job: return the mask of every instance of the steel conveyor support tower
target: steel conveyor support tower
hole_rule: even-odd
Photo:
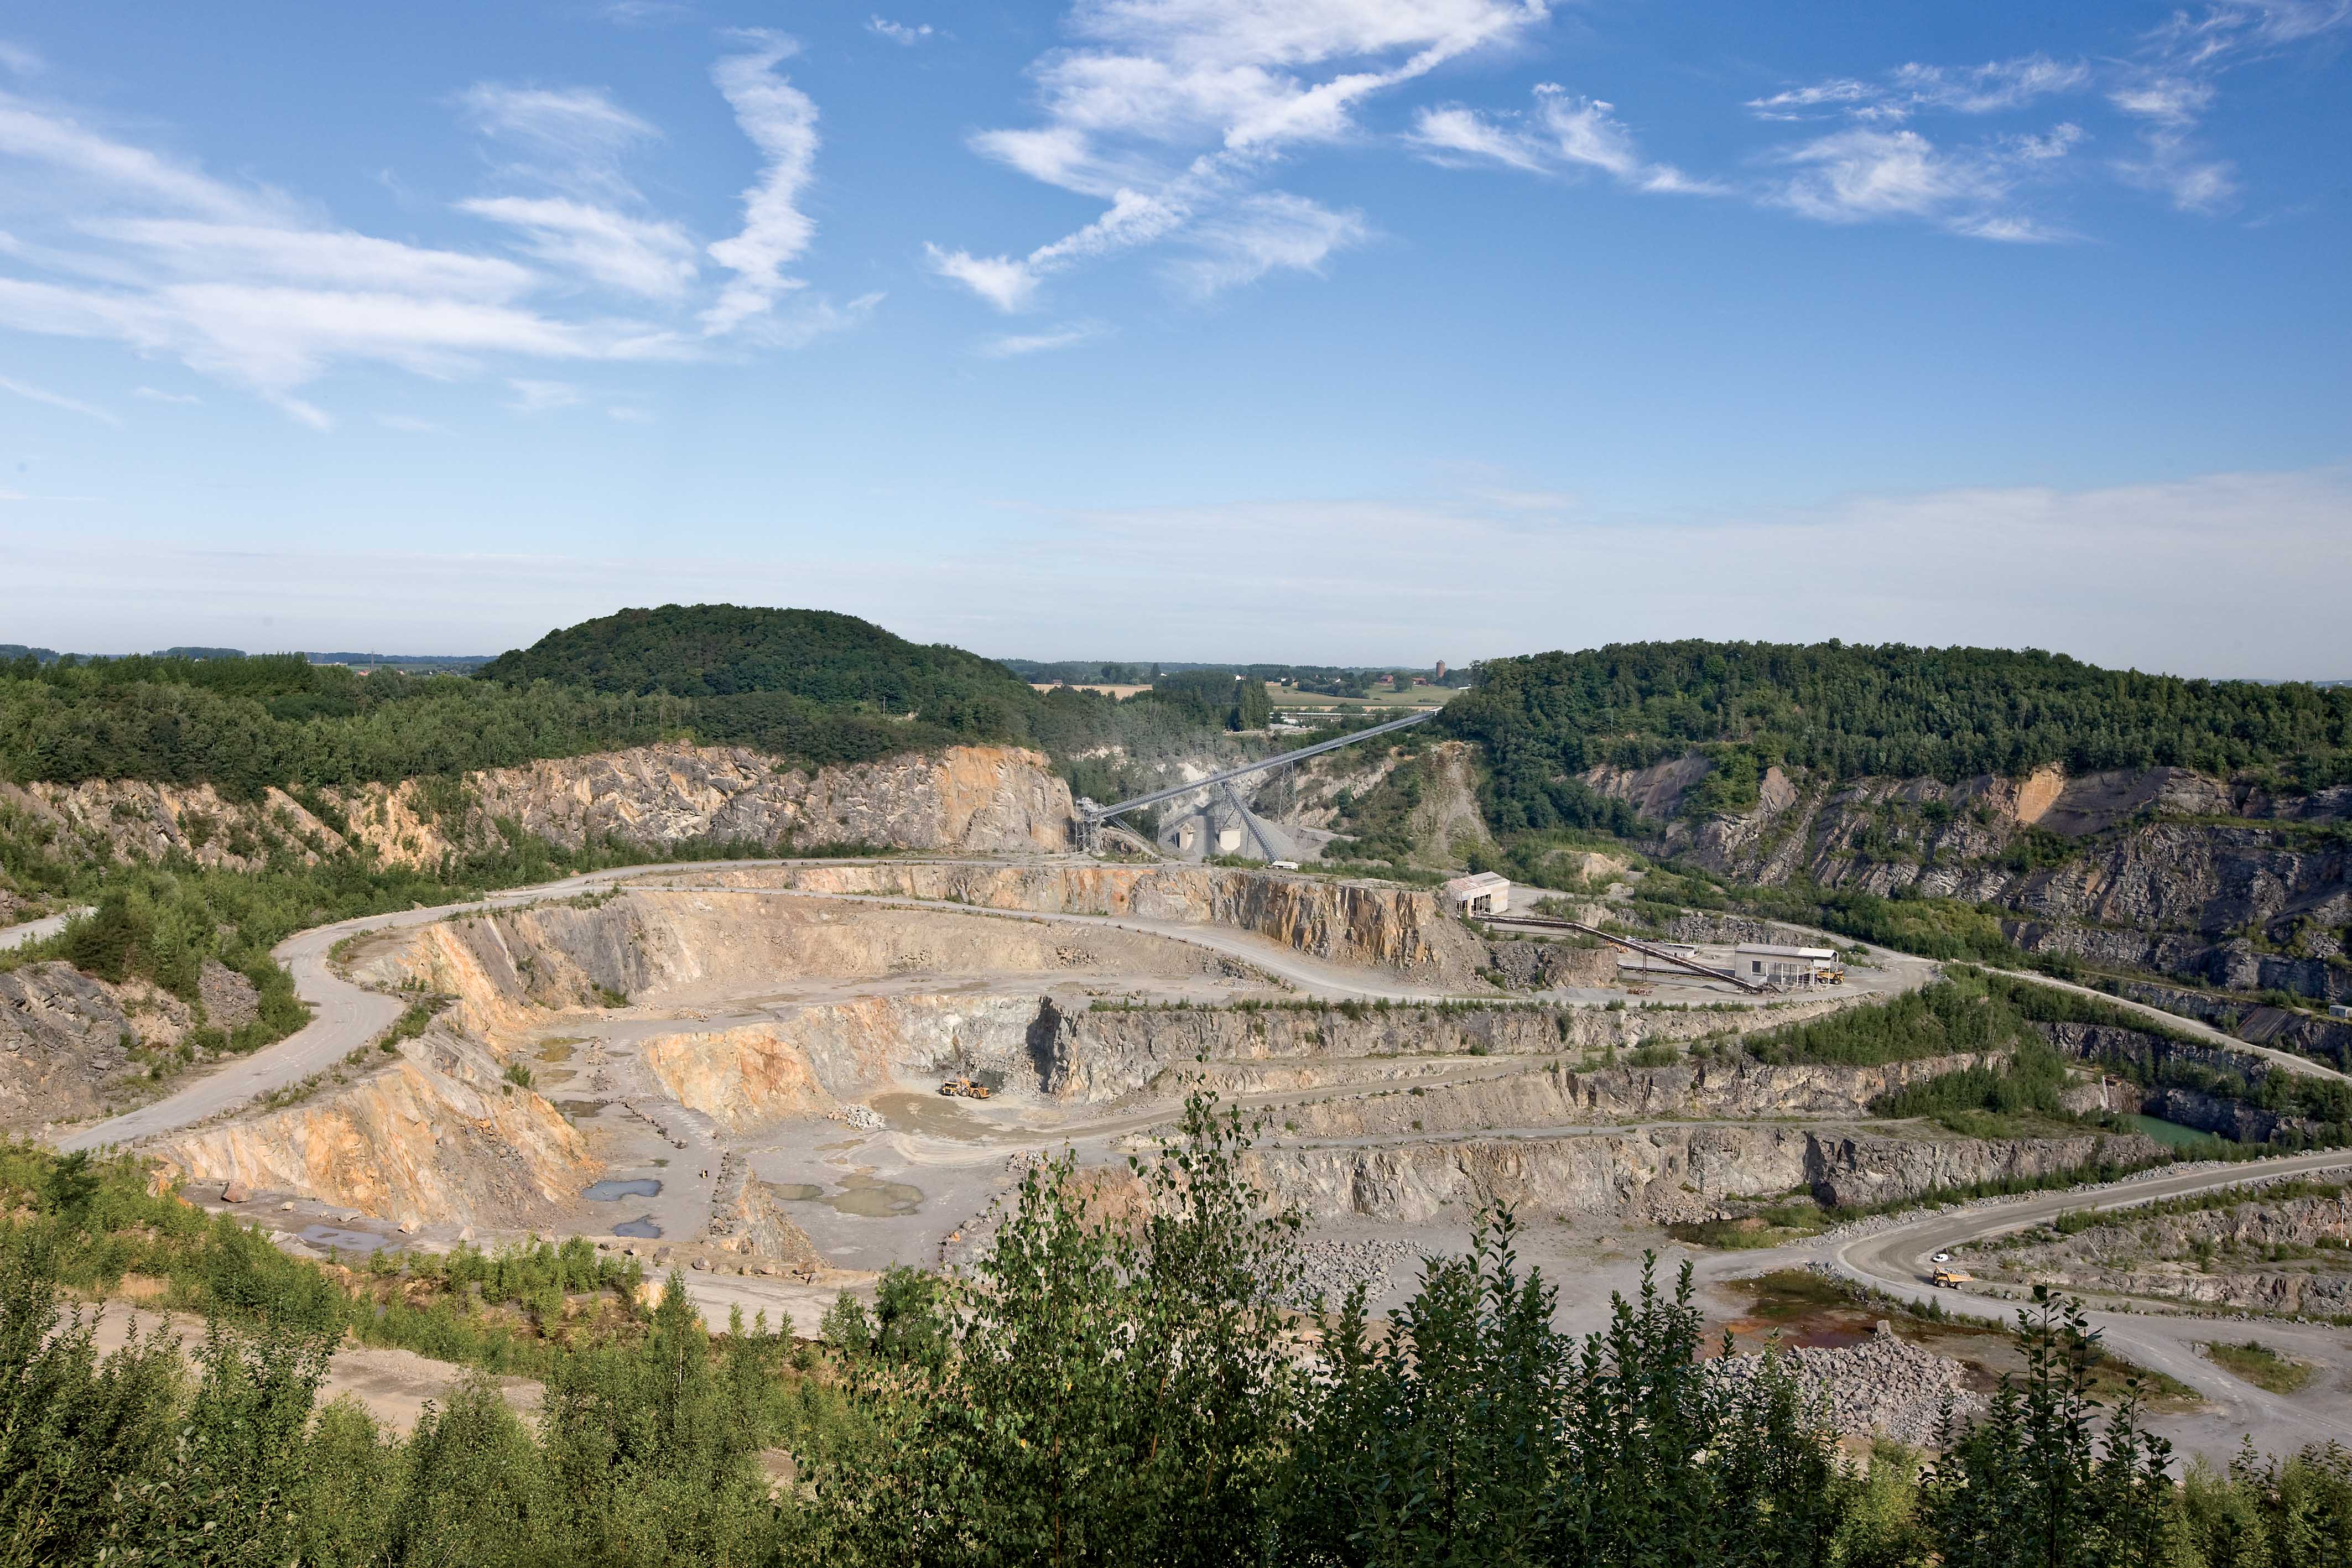
[[[1430,708],[1411,716],[1255,762],[1107,807],[1082,799],[1078,803],[1081,848],[1090,851],[1096,847],[1098,830],[1111,820],[1130,811],[1204,789],[1213,789],[1243,778],[1277,768],[1321,754],[1426,721],[1441,710]]]

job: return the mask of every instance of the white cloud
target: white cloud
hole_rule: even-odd
[[[725,57],[713,69],[712,78],[734,111],[739,126],[768,161],[758,181],[743,193],[744,222],[740,234],[708,246],[712,258],[737,275],[702,318],[705,330],[715,335],[730,331],[751,318],[771,311],[781,294],[803,287],[802,280],[783,276],[782,267],[801,255],[814,235],[814,222],[800,209],[799,200],[812,178],[818,141],[814,103],[772,69],[799,47],[793,41],[771,32],[740,34],[752,47],[746,52]]]
[[[499,179],[541,184],[538,193],[494,191],[458,204],[463,212],[510,228],[522,257],[383,238],[334,225],[318,206],[259,184],[219,180],[192,161],[136,145],[63,110],[0,92],[0,250],[14,265],[0,279],[0,329],[118,342],[142,354],[173,357],[202,374],[246,389],[316,429],[332,421],[299,390],[341,364],[374,363],[441,379],[516,369],[515,361],[622,361],[696,357],[711,331],[731,329],[759,347],[792,347],[865,319],[879,295],[839,305],[824,300],[753,327],[798,280],[778,270],[806,247],[809,226],[793,204],[807,176],[814,113],[806,98],[766,73],[786,47],[762,34],[757,49],[722,60],[714,75],[769,164],[747,195],[744,232],[710,248],[732,276],[723,291],[706,293],[698,244],[682,225],[647,211],[619,160],[660,133],[599,89],[476,83],[459,99],[466,120],[500,150]],[[614,297],[666,308],[651,319],[602,304]]]
[[[42,165],[54,175],[75,179],[103,201],[142,200],[173,211],[234,223],[283,221],[286,204],[273,193],[244,190],[213,179],[197,169],[89,131],[68,117],[41,111],[5,93],[0,93],[0,155]]]
[[[868,30],[894,43],[907,47],[913,47],[934,36],[934,29],[928,24],[907,25],[887,19],[877,15],[872,15],[867,24]]]
[[[457,204],[461,211],[521,229],[528,235],[527,249],[547,264],[640,297],[667,301],[682,298],[699,275],[694,242],[676,224],[634,218],[619,212],[563,198],[473,198]]]
[[[119,417],[110,412],[84,402],[34,385],[5,377],[0,377],[0,390],[17,397],[62,410],[119,427],[122,423]]]
[[[2117,110],[2140,124],[2141,156],[2115,160],[2114,170],[2126,183],[2166,195],[2178,211],[2210,214],[2231,205],[2240,191],[2234,163],[2205,151],[2196,134],[2218,94],[2218,78],[2241,66],[2278,56],[2352,26],[2352,0],[2221,0],[2199,11],[2179,10],[2144,37],[2138,53],[2121,65],[2107,97]]]
[[[508,384],[516,396],[506,406],[519,413],[534,413],[577,405],[583,401],[583,395],[576,386],[563,382],[510,377]]]
[[[81,233],[133,249],[156,267],[184,278],[212,279],[230,275],[251,281],[504,302],[528,292],[535,281],[530,270],[506,259],[412,246],[345,231],[221,223],[179,218],[87,219],[73,225]]]
[[[1200,254],[1167,264],[1167,270],[1182,289],[1198,298],[1255,281],[1276,269],[1318,273],[1327,258],[1339,250],[1361,243],[1370,232],[1360,213],[1330,211],[1307,199],[1286,193],[1271,192],[1246,197],[1192,227],[1183,237]]]
[[[1546,172],[1546,150],[1531,136],[1515,125],[1506,125],[1470,108],[1457,105],[1422,109],[1416,114],[1410,140],[1438,161],[1486,160],[1532,172]]]
[[[692,6],[671,0],[608,0],[602,11],[606,19],[621,26],[652,25],[685,20],[693,15]]]
[[[466,120],[482,135],[520,154],[504,172],[508,174],[543,181],[565,189],[593,191],[610,196],[634,194],[634,187],[622,172],[622,159],[640,144],[659,139],[659,130],[596,88],[578,87],[556,89],[516,86],[485,81],[473,84],[458,97]]]
[[[133,395],[145,400],[171,404],[201,405],[204,400],[194,395],[170,392],[154,388],[151,386],[142,385],[134,389]]]
[[[2059,232],[2012,208],[2012,194],[2037,168],[2063,159],[2083,136],[2078,127],[2063,123],[2044,136],[2010,137],[1956,150],[1940,148],[1916,131],[1853,128],[1780,151],[1775,160],[1797,171],[1775,185],[1769,198],[1806,216],[1834,224],[1904,217],[1931,222],[1958,234],[1993,240],[2036,241],[2059,237]]]
[[[1799,120],[1838,112],[1870,122],[1900,121],[1925,109],[1981,115],[2021,108],[2042,97],[2083,90],[2093,79],[2092,68],[2080,62],[2062,62],[2039,53],[1969,67],[1951,67],[1913,62],[1898,66],[1878,83],[1843,77],[1749,100],[1747,107],[1761,119]]]
[[[47,68],[45,58],[32,49],[4,40],[0,40],[0,66],[18,76],[28,77],[43,74]]]
[[[984,357],[1000,359],[1021,357],[1078,346],[1105,337],[1108,329],[1099,322],[1081,322],[1033,334],[1004,334],[984,340],[975,350]]]
[[[1419,111],[1409,138],[1425,155],[1440,162],[1486,160],[1532,172],[1597,170],[1630,188],[1658,193],[1719,193],[1721,188],[1711,182],[1692,179],[1671,164],[1648,162],[1639,153],[1633,133],[1616,119],[1611,103],[1570,94],[1557,84],[1538,85],[1531,114],[1494,120],[1458,105]]]
[[[1044,278],[1080,263],[1172,237],[1253,194],[1258,178],[1291,147],[1349,136],[1360,103],[1480,49],[1502,47],[1547,17],[1549,0],[1319,0],[1272,6],[1256,0],[1077,0],[1067,23],[1079,43],[1042,57],[1032,68],[1046,119],[1042,127],[982,132],[973,148],[1033,177],[1107,202],[1102,217],[1023,256],[984,256],[937,245],[928,250],[934,269],[1008,312],[1034,305]],[[1198,265],[1180,265],[1168,270],[1190,287],[1203,277]],[[1200,242],[1213,249],[1226,243],[1212,233]]]
[[[927,243],[925,254],[935,273],[963,285],[1002,311],[1012,313],[1025,309],[1034,298],[1040,280],[1025,260],[1002,256],[980,258],[961,250],[949,251]]]

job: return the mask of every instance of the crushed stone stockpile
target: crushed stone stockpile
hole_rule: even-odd
[[[1417,1261],[1424,1249],[1394,1238],[1354,1241],[1317,1239],[1302,1242],[1297,1249],[1302,1272],[1296,1295],[1300,1304],[1311,1303],[1319,1294],[1335,1308],[1356,1285],[1362,1284],[1369,1297],[1378,1297],[1387,1290],[1393,1269]]]
[[[1964,1388],[1962,1364],[1904,1341],[1885,1326],[1860,1345],[1829,1348],[1801,1347],[1780,1353],[1797,1377],[1801,1398],[1821,1403],[1829,1425],[1842,1436],[1880,1435],[1916,1448],[1935,1441],[1944,1404],[1948,1398],[1960,1420],[1972,1420],[1988,1409],[1985,1398]],[[1714,1375],[1740,1383],[1751,1382],[1762,1372],[1764,1357],[1741,1355],[1709,1363]]]

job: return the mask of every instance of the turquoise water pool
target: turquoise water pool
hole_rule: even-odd
[[[2124,1118],[2133,1129],[2170,1146],[2180,1149],[2211,1140],[2215,1135],[2162,1119],[2143,1114],[2133,1114]]]

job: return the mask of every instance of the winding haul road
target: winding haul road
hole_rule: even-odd
[[[2345,1400],[2345,1374],[2352,1363],[2352,1338],[2340,1329],[2264,1319],[2258,1328],[2246,1322],[2154,1312],[2093,1312],[2088,1316],[2105,1343],[2126,1359],[2192,1387],[2208,1401],[2206,1409],[2167,1419],[2179,1447],[2225,1460],[2246,1435],[2264,1452],[2289,1453],[2309,1442],[2352,1443],[2352,1404]],[[2120,1182],[2091,1192],[2064,1192],[1930,1215],[1853,1239],[1790,1249],[1791,1261],[1821,1261],[1850,1280],[1914,1301],[1933,1300],[1956,1315],[2014,1323],[2017,1304],[1928,1284],[1934,1252],[2007,1234],[2083,1210],[2108,1212],[2272,1178],[2352,1170],[2352,1150],[2339,1149]],[[2206,1343],[2258,1334],[2263,1341],[2321,1368],[2312,1386],[2294,1396],[2273,1396],[2221,1370],[2200,1353]],[[1709,1257],[1699,1272],[1713,1281],[1756,1273],[1759,1254]]]

